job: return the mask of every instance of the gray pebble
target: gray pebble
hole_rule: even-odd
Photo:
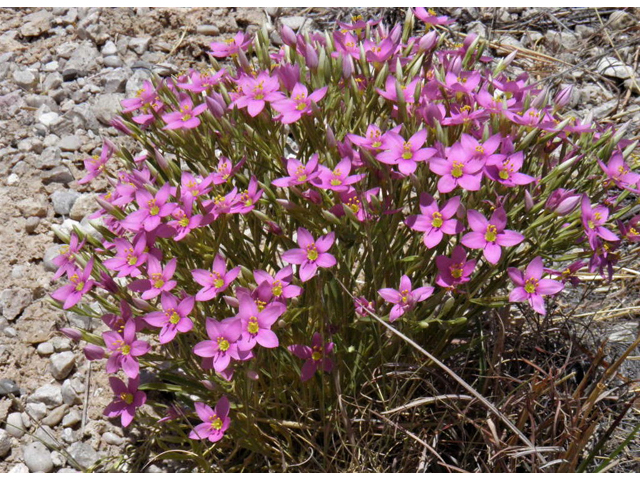
[[[129,44],[129,48],[135,52],[136,54],[140,55],[144,54],[147,50],[151,39],[150,37],[139,37],[130,39]]]
[[[20,389],[16,383],[12,380],[8,379],[0,379],[0,398],[10,394],[16,395],[20,395]]]
[[[62,422],[63,427],[67,428],[68,427],[72,427],[78,424],[81,420],[81,416],[79,412],[75,409],[72,409],[70,412],[63,417]]]
[[[40,472],[47,473],[53,471],[53,464],[50,453],[46,446],[39,442],[35,442],[23,447],[23,459],[30,472]]]
[[[57,336],[52,338],[50,342],[53,346],[56,352],[61,352],[71,350],[71,340],[67,337],[61,336]]]
[[[57,380],[64,380],[70,373],[75,366],[75,356],[73,352],[68,351],[66,352],[57,353],[51,356],[50,363],[50,368],[52,376]]]
[[[76,442],[78,439],[79,435],[80,434],[76,432],[71,428],[64,428],[62,433],[60,437],[61,440],[67,444],[71,444]]]
[[[110,445],[121,445],[124,443],[124,439],[121,437],[111,432],[107,432],[102,435],[102,440],[106,443]]]
[[[61,390],[61,396],[65,404],[70,405],[78,405],[82,403],[82,398],[81,396],[84,392],[84,385],[80,380],[76,379],[68,379],[63,382]]]
[[[93,466],[100,458],[100,457],[93,447],[87,443],[78,442],[73,444],[69,447],[68,451],[71,456],[82,468],[87,469]]]
[[[27,401],[29,403],[43,403],[51,407],[57,407],[63,403],[63,396],[61,392],[61,387],[56,384],[48,384],[39,388],[31,395],[29,397]]]
[[[39,225],[40,221],[40,218],[35,216],[30,216],[32,217],[28,217],[25,223],[25,231],[29,234],[30,234],[34,233]]]
[[[70,212],[72,207],[76,200],[80,197],[79,193],[72,190],[59,190],[54,192],[51,196],[51,200],[53,205],[54,210],[58,215],[62,215],[67,216]]]
[[[13,75],[13,79],[18,86],[26,90],[30,90],[36,86],[38,82],[38,79],[36,75],[30,71],[25,69],[26,70],[18,70],[14,71]]]
[[[81,147],[82,143],[79,137],[75,135],[67,135],[62,137],[57,146],[63,151],[72,152],[78,151]]]
[[[46,342],[39,344],[37,348],[37,351],[40,356],[48,356],[54,353],[54,349],[53,345],[49,342]]]
[[[42,172],[41,175],[42,182],[46,185],[46,184],[55,183],[67,184],[73,181],[74,177],[66,166],[59,166],[48,171]]]
[[[32,295],[30,290],[23,288],[10,288],[2,291],[0,295],[0,308],[4,317],[9,320],[13,320],[22,314],[24,310],[33,300]]]
[[[28,403],[25,408],[25,410],[30,417],[36,420],[40,420],[46,416],[47,412],[47,406],[43,403]]]
[[[16,438],[20,438],[24,435],[25,431],[25,427],[23,422],[21,412],[11,412],[7,417],[5,429],[10,435]]]
[[[62,405],[57,407],[50,412],[42,421],[43,424],[50,427],[54,427],[58,425],[61,421],[66,413],[68,409],[68,405]]]

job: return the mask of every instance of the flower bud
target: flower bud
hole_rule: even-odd
[[[571,213],[577,206],[580,202],[582,196],[575,194],[573,190],[567,190],[560,188],[551,193],[545,205],[545,209],[548,211],[552,211],[561,216]]]
[[[353,59],[350,55],[345,55],[342,59],[342,75],[344,79],[351,77],[353,73],[354,68]]]
[[[213,92],[211,96],[205,96],[205,102],[209,110],[215,118],[220,118],[224,115],[225,109],[225,103],[223,97],[218,92]]]
[[[311,69],[316,69],[319,63],[318,56],[316,50],[309,44],[305,44],[305,52],[304,56],[307,63],[307,66]]]
[[[133,133],[126,125],[123,120],[121,116],[117,116],[113,118],[111,122],[111,126],[115,128],[122,133],[126,135],[132,135]]]
[[[82,335],[81,332],[75,329],[69,328],[60,328],[59,331],[66,336],[72,340],[76,342],[80,341],[82,339]]]
[[[438,36],[436,31],[432,31],[422,37],[421,38],[418,45],[419,49],[419,52],[424,52],[422,51],[430,50],[436,46],[438,40]]]
[[[91,344],[86,346],[83,350],[86,358],[90,361],[99,360],[105,357],[105,353],[104,349],[96,345]]]
[[[534,207],[534,202],[533,198],[528,190],[525,190],[524,194],[525,206],[525,211],[528,212]]]
[[[568,105],[571,99],[572,94],[573,90],[573,86],[569,85],[561,89],[556,95],[554,99],[554,103],[556,104],[557,108],[562,108]]]
[[[297,38],[295,32],[289,26],[283,25],[280,30],[280,35],[284,43],[285,44],[292,48],[296,48]]]

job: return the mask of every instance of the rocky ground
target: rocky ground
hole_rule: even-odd
[[[239,30],[253,31],[266,22],[270,29],[283,23],[297,30],[332,26],[335,19],[346,19],[350,13],[382,14],[388,19],[403,19],[401,9],[301,9],[238,9],[58,8],[18,9],[1,8],[0,13],[0,243],[0,262],[5,272],[0,281],[0,472],[71,471],[89,468],[94,462],[119,455],[128,439],[118,424],[103,420],[101,410],[111,400],[102,365],[89,365],[80,349],[55,331],[62,326],[99,327],[83,317],[62,314],[47,304],[47,295],[55,286],[51,279],[58,248],[51,226],[91,228],[86,217],[94,209],[95,183],[88,187],[76,183],[82,174],[82,158],[100,151],[101,138],[118,135],[108,124],[123,98],[133,95],[152,72],[164,76],[207,63],[207,45],[218,37],[227,37]],[[440,11],[460,20],[453,30],[461,37],[470,31],[489,37],[494,55],[505,55],[514,48],[521,50],[516,64],[538,80],[548,78],[549,85],[576,84],[570,106],[581,116],[591,111],[596,119],[620,123],[630,121],[629,137],[637,137],[640,130],[640,69],[640,9],[599,10],[465,8]],[[629,342],[638,327],[637,317],[629,316],[616,323],[616,342]]]

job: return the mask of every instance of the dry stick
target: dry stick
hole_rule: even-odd
[[[81,429],[81,435],[84,435],[84,432],[86,424],[88,412],[89,395],[90,391],[91,373],[91,361],[87,361],[87,378],[85,388],[85,394],[83,407]]]
[[[496,415],[529,447],[535,451],[536,447],[513,423],[488,400],[448,367],[438,359],[401,332],[383,320],[367,307],[363,307],[370,315],[373,318],[386,328],[402,339],[424,355],[453,378],[464,388],[479,400],[484,405]],[[355,300],[355,298],[342,282],[338,278],[334,277],[348,295]],[[536,450],[536,454],[542,463],[547,463],[547,460]]]
[[[473,396],[453,394],[447,395],[442,395],[430,397],[425,397],[417,399],[402,406],[389,410],[382,412],[384,414],[390,414],[400,412],[417,406],[434,403],[441,400],[466,400],[468,401],[473,400]]]

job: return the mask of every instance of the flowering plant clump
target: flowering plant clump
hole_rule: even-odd
[[[142,414],[175,433],[172,438],[204,453],[199,444],[214,442],[290,462],[277,438],[303,438],[299,451],[330,449],[333,424],[349,423],[348,407],[339,399],[359,397],[361,386],[391,364],[422,364],[425,360],[384,333],[375,317],[389,322],[432,352],[445,352],[453,339],[480,325],[474,321],[498,307],[529,308],[542,315],[554,309],[554,298],[584,270],[611,277],[626,242],[638,242],[637,219],[624,219],[639,188],[632,145],[613,129],[561,114],[570,94],[528,84],[526,73],[515,78],[507,72],[513,56],[497,61],[484,54],[484,41],[469,34],[463,44],[452,44],[443,33],[450,20],[416,8],[421,28],[410,11],[404,25],[390,26],[357,18],[331,33],[296,34],[286,26],[279,31],[284,46],[272,47],[266,30],[211,45],[211,68],[147,82],[134,99],[126,100],[114,126],[138,145],[132,150],[106,141],[98,160],[86,160],[86,182],[98,176],[108,180],[112,188],[98,199],[101,209],[93,215],[94,232],[58,232],[69,247],[55,261],[68,283],[51,294],[60,308],[103,319],[103,335],[64,329],[65,334],[93,343],[86,353],[93,361],[105,357],[115,399],[104,414],[121,417],[123,427]],[[150,382],[140,381],[142,369],[154,374]],[[141,407],[146,402],[159,411],[160,418]]]

